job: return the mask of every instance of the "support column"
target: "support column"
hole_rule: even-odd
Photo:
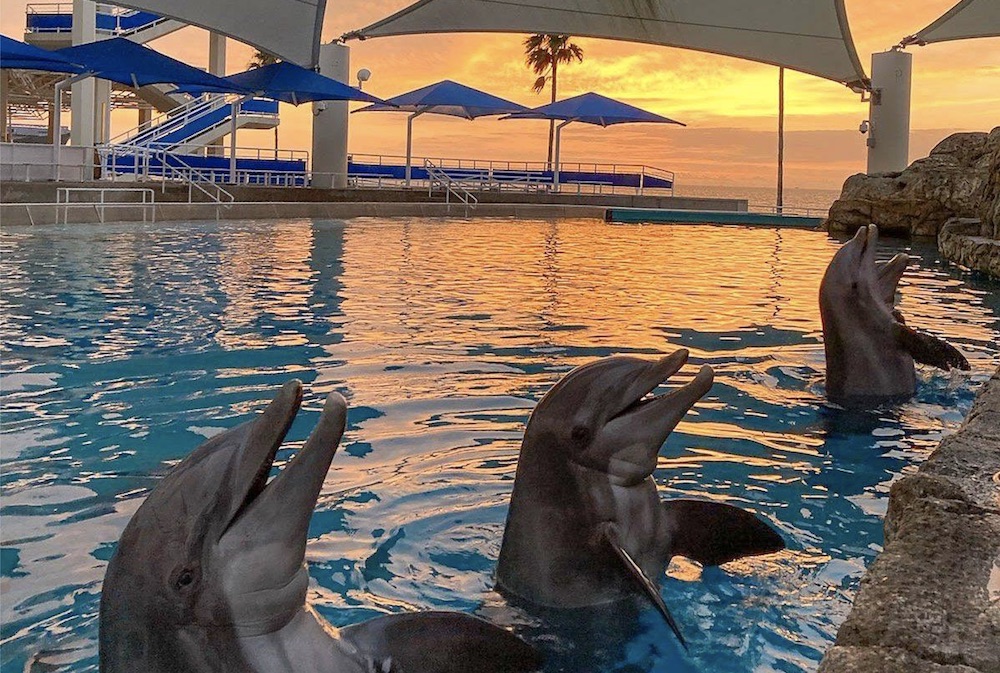
[[[9,74],[7,70],[0,70],[0,113],[2,113],[2,127],[0,127],[0,142],[9,142],[9,122],[10,118],[9,105]]]
[[[93,146],[95,142],[95,125],[97,121],[95,113],[96,85],[94,78],[87,78],[73,85],[71,109],[71,144],[79,146]],[[72,42],[74,46],[96,41],[96,3],[89,0],[73,0]],[[59,129],[55,129],[58,138]]]
[[[213,32],[209,32],[209,50],[208,73],[224,78],[226,74],[226,54],[227,40],[226,36]],[[208,145],[206,149],[209,155],[220,156],[225,156],[225,138],[219,138]]]
[[[105,143],[110,140],[111,114],[111,103],[112,83],[107,80],[97,80],[95,84],[95,129],[94,134],[95,144]]]
[[[868,147],[868,174],[902,171],[908,166],[912,61],[912,55],[900,49],[872,54],[872,91],[870,104],[868,137],[866,142]]]
[[[329,101],[313,104],[313,114],[312,170],[314,175],[312,186],[323,188],[347,188],[349,110],[349,103],[345,101]],[[319,73],[325,76],[344,83],[350,84],[350,49],[342,44],[333,43],[320,46]]]

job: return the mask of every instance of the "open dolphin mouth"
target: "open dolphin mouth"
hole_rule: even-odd
[[[712,369],[706,366],[688,383],[680,387],[655,395],[656,389],[665,384],[687,363],[689,353],[686,349],[682,349],[649,365],[646,369],[638,372],[627,390],[622,408],[610,417],[609,422],[625,419],[629,417],[639,418],[648,415],[644,412],[680,410],[680,416],[709,390],[713,377]]]
[[[270,534],[285,538],[290,542],[300,537],[304,540],[310,518],[345,427],[346,417],[346,402],[338,393],[332,393],[327,399],[317,425],[304,445],[274,478],[268,481],[276,456],[302,403],[302,384],[296,380],[285,385],[275,399],[250,427],[233,480],[234,492],[239,502],[226,528],[226,532],[237,527],[258,527],[250,534],[261,535],[270,527]]]

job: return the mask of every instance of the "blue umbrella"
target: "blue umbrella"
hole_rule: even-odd
[[[524,112],[529,109],[524,106],[449,80],[445,80],[389,99],[385,103],[369,106],[356,111],[401,111],[410,112],[407,124],[406,185],[410,184],[412,157],[412,122],[414,118],[426,113],[454,116],[472,120],[479,117]]]
[[[606,127],[612,125],[628,123],[665,123],[687,126],[681,122],[591,92],[522,112],[512,113],[502,119],[545,119],[563,121],[556,128],[554,155],[554,183],[558,188],[559,180],[559,164],[561,128],[576,121]]]
[[[252,69],[226,77],[226,81],[259,97],[268,98],[296,105],[307,102],[337,100],[353,100],[383,104],[383,100],[360,90],[289,62],[280,62]],[[178,90],[190,93],[202,93],[213,89],[196,86],[181,86]]]
[[[173,84],[183,86],[201,86],[210,91],[232,93],[249,93],[246,89],[124,38],[113,38],[61,49],[55,53],[75,63],[81,63],[92,76],[139,88],[150,84]]]
[[[51,72],[79,74],[86,70],[80,66],[71,62],[61,55],[22,42],[0,34],[0,69],[24,69]]]

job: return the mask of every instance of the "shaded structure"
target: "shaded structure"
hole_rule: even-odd
[[[80,74],[86,71],[84,67],[57,53],[47,51],[6,36],[0,34],[0,69],[21,69],[60,73]]]
[[[199,0],[124,0],[115,4],[151,12],[158,15],[175,19],[233,37],[286,60],[311,68],[319,64],[320,42],[327,0],[241,0],[237,3]]]
[[[995,0],[961,0],[945,14],[916,34],[905,38],[901,43],[902,47],[914,44],[923,46],[927,44],[955,40],[1000,36],[1000,3]]]
[[[401,111],[410,113],[407,119],[407,130],[405,180],[407,188],[411,185],[412,171],[412,123],[415,118],[424,114],[436,114],[459,117],[470,120],[485,116],[493,116],[528,111],[527,107],[450,80],[444,80],[388,99],[382,103],[362,108],[354,112],[379,111]]]
[[[529,110],[508,115],[502,119],[542,119],[562,121],[556,128],[553,164],[553,181],[557,190],[560,182],[561,131],[564,127],[574,122],[578,122],[606,127],[612,125],[631,123],[663,123],[687,126],[681,122],[614,100],[593,92],[584,94]]]
[[[358,39],[413,34],[473,32],[547,33],[611,39],[683,48],[731,56],[784,67],[840,82],[860,93],[869,84],[852,39],[843,0],[720,0],[635,2],[631,0],[507,0],[501,4],[493,0],[421,0],[387,18],[344,36]]]

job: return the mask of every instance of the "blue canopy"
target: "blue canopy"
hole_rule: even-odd
[[[526,107],[515,103],[449,80],[446,80],[388,99],[385,104],[369,106],[355,111],[404,111],[414,113],[429,113],[461,117],[472,120],[478,117],[528,111]]]
[[[279,62],[228,76],[225,80],[252,93],[256,96],[277,100],[296,105],[312,101],[351,100],[379,103],[383,100],[360,90],[289,62]],[[195,86],[180,86],[179,91],[190,93],[199,93],[213,90]]]
[[[82,67],[71,62],[57,53],[48,51],[22,42],[0,34],[0,69],[25,69],[52,72],[79,74],[86,70]]]
[[[586,123],[606,127],[610,125],[626,123],[669,123],[685,126],[685,124],[591,92],[529,110],[511,114],[503,119],[547,119]]]
[[[222,78],[210,74],[124,38],[114,38],[66,48],[53,52],[72,62],[81,64],[93,76],[130,86],[137,87],[154,84],[199,85],[213,92],[250,93]]]

